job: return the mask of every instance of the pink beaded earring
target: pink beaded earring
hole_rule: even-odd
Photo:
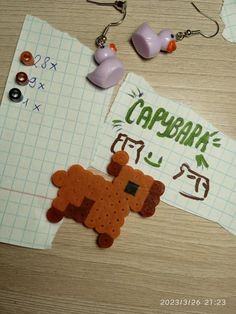
[[[126,16],[126,11],[127,5],[126,1],[116,1],[113,3],[103,3],[95,1],[87,0],[87,2],[93,3],[98,5],[107,6],[112,6],[121,13],[123,14],[122,18],[119,21],[110,23],[106,26],[100,36],[99,35],[95,41],[97,48],[94,54],[94,58],[98,65],[96,69],[92,72],[87,75],[88,80],[95,85],[101,88],[105,89],[113,86],[117,84],[124,75],[124,67],[122,62],[115,55],[117,50],[115,44],[113,43],[108,46],[105,45],[107,40],[106,36],[110,27],[117,26],[121,24],[124,20]]]
[[[199,29],[194,31],[188,30],[184,32],[178,32],[175,36],[171,30],[165,29],[157,34],[146,22],[139,26],[133,34],[131,38],[133,44],[135,49],[140,56],[146,59],[152,58],[159,54],[161,51],[170,53],[176,50],[176,42],[192,36],[197,34],[202,36],[206,38],[210,38],[214,37],[218,34],[219,30],[219,26],[218,22],[199,10],[199,9],[192,1],[191,3],[194,8],[201,14],[215,23],[217,27],[217,29],[215,33],[211,35],[207,35],[203,34]]]

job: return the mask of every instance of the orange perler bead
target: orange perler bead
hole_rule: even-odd
[[[110,49],[111,49],[115,52],[117,52],[117,48],[115,44],[114,43],[110,43],[109,45]]]
[[[28,51],[25,51],[21,53],[20,60],[24,65],[28,66],[32,66],[34,63],[34,59],[32,54]]]
[[[150,176],[146,175],[141,171],[133,168],[127,165],[129,158],[128,154],[124,150],[114,154],[108,168],[108,173],[115,177],[112,182],[105,180],[101,175],[96,175],[79,165],[74,165],[66,171],[62,170],[55,172],[52,177],[52,183],[59,188],[57,196],[52,202],[52,206],[47,213],[47,218],[50,222],[55,223],[59,222],[64,217],[71,218],[78,222],[83,223],[87,228],[92,228],[99,234],[97,242],[99,247],[106,248],[110,247],[113,243],[114,239],[118,237],[120,233],[120,229],[124,222],[125,217],[129,214],[130,210],[140,213],[141,216],[148,217],[153,215],[160,200],[160,196],[164,193],[165,187],[163,183],[155,180]]]

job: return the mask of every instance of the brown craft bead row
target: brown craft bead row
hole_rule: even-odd
[[[10,89],[8,93],[8,96],[11,102],[20,103],[23,99],[24,98],[22,93],[20,89],[15,87],[11,89]],[[21,53],[20,58],[20,62],[25,65],[28,66],[32,66],[34,63],[34,59],[32,54],[28,51],[25,51]],[[15,81],[18,85],[22,86],[26,86],[29,82],[29,80],[28,75],[24,72],[18,72],[15,77]]]

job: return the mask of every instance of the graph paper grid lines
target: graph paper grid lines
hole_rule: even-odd
[[[13,60],[0,108],[0,241],[17,245],[42,249],[49,248],[61,223],[54,225],[47,222],[45,214],[57,192],[50,182],[50,178],[53,172],[60,169],[66,169],[74,163],[79,163],[85,167],[90,165],[100,132],[100,124],[104,119],[114,89],[103,91],[92,86],[86,79],[86,75],[94,69],[95,65],[92,58],[93,52],[78,41],[67,34],[54,29],[44,21],[32,16],[26,16]],[[21,71],[28,73],[30,80],[29,85],[20,87],[24,98],[20,103],[9,102],[8,91],[15,86],[15,74]],[[31,67],[26,67],[19,62],[19,55],[26,50],[31,51],[35,58],[35,65]]]
[[[224,1],[221,13],[221,17],[225,25],[224,31],[223,32],[223,36],[228,40],[232,42],[236,42],[236,0],[224,0]]]

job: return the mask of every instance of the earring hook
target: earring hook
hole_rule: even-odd
[[[184,32],[178,32],[176,35],[176,41],[180,41],[186,38],[190,37],[194,35],[200,35],[206,38],[212,38],[216,36],[219,32],[220,27],[217,21],[210,17],[199,9],[195,4],[194,2],[191,2],[192,6],[202,15],[215,23],[217,28],[215,33],[211,35],[205,35],[201,30],[197,30],[191,31],[193,30],[188,30]]]
[[[127,1],[116,1],[113,3],[107,3],[99,2],[91,0],[87,0],[87,2],[102,6],[112,6],[121,13],[123,14],[122,18],[119,20],[118,21],[109,23],[104,29],[100,36],[97,37],[95,41],[96,45],[99,47],[104,47],[105,44],[107,40],[107,38],[106,36],[108,32],[110,27],[112,27],[120,25],[124,20],[126,16]]]

